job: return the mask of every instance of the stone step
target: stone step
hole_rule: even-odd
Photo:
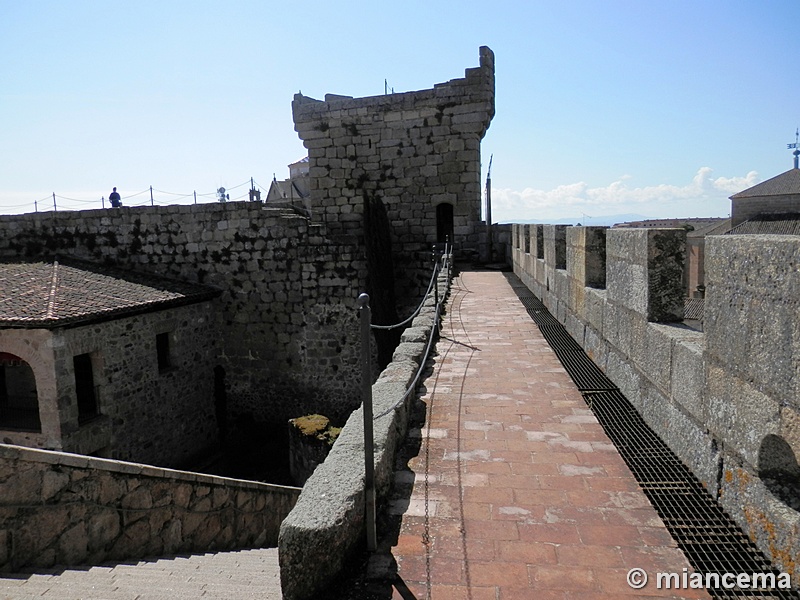
[[[27,600],[47,598],[66,600],[172,600],[176,598],[196,598],[228,600],[232,598],[253,598],[280,600],[281,595],[277,548],[269,548],[160,558],[154,560],[50,570],[33,574],[3,574],[0,578],[0,600]]]

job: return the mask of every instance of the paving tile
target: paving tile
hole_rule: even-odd
[[[513,291],[504,275],[496,272],[464,272],[454,282],[431,376],[437,385],[428,385],[421,401],[426,403],[431,435],[423,437],[420,455],[411,459],[408,467],[417,474],[411,498],[424,500],[424,451],[430,454],[429,497],[437,508],[428,525],[434,539],[429,547],[401,536],[393,550],[401,579],[424,585],[426,557],[431,561],[432,599],[467,598],[500,600],[635,597],[637,591],[624,588],[629,567],[657,565],[679,571],[688,564],[608,438]],[[403,521],[418,519],[416,505],[410,502]],[[425,585],[412,588],[419,599],[427,596]],[[669,591],[659,590],[655,597],[673,597]],[[448,485],[447,496],[434,495]]]

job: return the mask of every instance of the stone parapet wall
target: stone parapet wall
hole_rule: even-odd
[[[56,565],[98,564],[110,560],[131,560],[172,554],[243,548],[270,547],[276,545],[280,523],[291,510],[299,494],[300,489],[164,469],[143,465],[0,444],[0,486],[4,490],[0,499],[0,571],[11,572]]]
[[[796,585],[800,579],[796,558],[800,553],[800,505],[786,496],[797,496],[800,479],[800,402],[800,273],[797,267],[800,239],[794,236],[712,236],[707,239],[705,319],[703,333],[681,324],[686,231],[678,229],[615,229],[568,227],[563,243],[552,225],[514,225],[512,238],[514,272],[534,292],[635,407],[653,429],[686,464],[779,568],[790,573]],[[566,269],[554,265],[562,242],[566,247]],[[790,489],[774,486],[774,477],[784,481]],[[544,253],[536,241],[543,237]]]
[[[365,537],[365,485],[363,405],[351,415],[326,459],[313,473],[306,483],[295,507],[280,527],[279,554],[283,596],[290,600],[306,599],[321,591],[343,568],[355,549],[363,545]],[[404,332],[390,364],[386,367],[372,387],[374,415],[387,414],[373,421],[374,456],[376,496],[379,504],[385,499],[390,487],[396,448],[405,436],[411,399],[404,396],[420,368],[428,340],[435,326],[436,310],[433,291],[425,298],[421,311]],[[449,284],[447,274],[441,273],[438,280],[440,299],[444,300]]]

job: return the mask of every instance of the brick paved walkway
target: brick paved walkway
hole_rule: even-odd
[[[658,590],[652,583],[642,590],[631,590],[625,576],[635,566],[646,570],[653,578],[658,571],[682,571],[688,563],[519,300],[502,272],[463,272],[454,282],[432,375],[424,383],[429,426],[410,433],[420,437],[419,453],[396,475],[399,493],[388,510],[402,517],[399,535],[391,550],[401,582],[395,582],[393,598],[489,600],[643,597],[709,597],[694,590]]]

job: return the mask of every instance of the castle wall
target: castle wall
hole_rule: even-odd
[[[143,465],[1,444],[0,449],[0,484],[3,490],[3,504],[0,508],[0,572],[18,572],[24,568],[101,563],[108,560],[146,559],[153,556],[238,548],[271,547],[276,545],[280,524],[295,504],[300,489],[164,469]]]
[[[437,231],[437,206],[447,203],[453,207],[453,229],[451,237],[457,253],[469,250],[477,253],[481,212],[480,143],[494,114],[494,55],[488,47],[480,49],[480,67],[467,70],[464,78],[436,85],[433,89],[357,99],[329,94],[323,102],[297,94],[292,104],[295,127],[309,153],[312,220],[325,224],[330,234],[352,234],[363,238],[362,214],[365,196],[379,199],[385,204],[392,229],[392,244],[398,272],[406,265],[429,264],[431,245],[441,240],[442,230]],[[413,295],[418,298],[423,289]]]
[[[513,226],[513,261],[515,273],[544,303],[668,445],[678,455],[772,560],[797,581],[800,575],[796,561],[800,548],[800,509],[795,500],[800,479],[800,417],[798,399],[800,376],[800,279],[795,258],[800,254],[800,239],[794,236],[710,236],[706,246],[706,291],[704,334],[681,325],[685,231],[678,229],[605,229],[605,245],[598,243],[601,228],[571,227],[566,229],[567,269],[556,268],[560,239],[553,225]],[[545,252],[542,258],[531,241],[525,253],[526,238],[533,241],[543,228]],[[603,260],[605,264],[605,283],[589,273]]]
[[[366,270],[363,252],[352,237],[340,236],[334,241],[324,236],[323,228],[301,217],[266,208],[260,203],[239,202],[188,206],[143,207],[73,212],[0,216],[0,258],[63,254],[218,287],[223,291],[217,300],[218,364],[224,368],[230,416],[277,422],[310,412],[324,412],[334,418],[343,418],[358,405],[358,325],[354,301],[365,286]],[[204,366],[194,369],[200,381],[208,376]]]
[[[53,339],[54,353],[64,451],[85,454],[97,453],[114,459],[174,467],[181,466],[218,444],[218,430],[214,400],[214,370],[219,354],[215,308],[211,301],[137,315],[99,324],[54,331]],[[79,423],[73,356],[89,353],[91,357],[99,417],[86,423]],[[159,369],[156,346],[156,334],[167,334],[169,341],[169,367]]]
[[[366,505],[364,409],[363,405],[351,414],[325,461],[316,468],[305,484],[296,505],[281,525],[278,544],[283,597],[289,600],[304,600],[318,595],[346,566],[353,553],[363,546],[366,530]],[[419,313],[404,332],[389,365],[383,370],[371,389],[373,413],[374,487],[377,506],[381,506],[385,501],[391,486],[396,450],[407,432],[412,394],[406,394],[414,385],[419,372],[425,368],[429,340],[436,338],[440,310],[449,291],[450,281],[449,268],[438,273],[438,291],[440,306],[436,306],[437,290],[431,290],[422,303]]]
[[[494,57],[489,47],[480,49],[480,67],[466,70],[465,77],[436,85],[433,89],[368,98],[327,97],[324,103],[297,94],[292,105],[296,128],[308,151],[311,219],[255,203],[238,202],[187,206],[149,207],[0,216],[0,258],[64,254],[220,287],[218,361],[223,368],[231,416],[278,422],[307,413],[320,412],[341,421],[358,405],[358,347],[355,299],[372,281],[367,270],[363,207],[365,197],[384,203],[390,225],[396,301],[401,315],[406,307],[413,307],[428,285],[431,269],[431,245],[445,233],[451,233],[456,249],[476,253],[483,231],[480,226],[480,142],[494,114]],[[440,206],[452,206],[452,233],[445,212]]]

